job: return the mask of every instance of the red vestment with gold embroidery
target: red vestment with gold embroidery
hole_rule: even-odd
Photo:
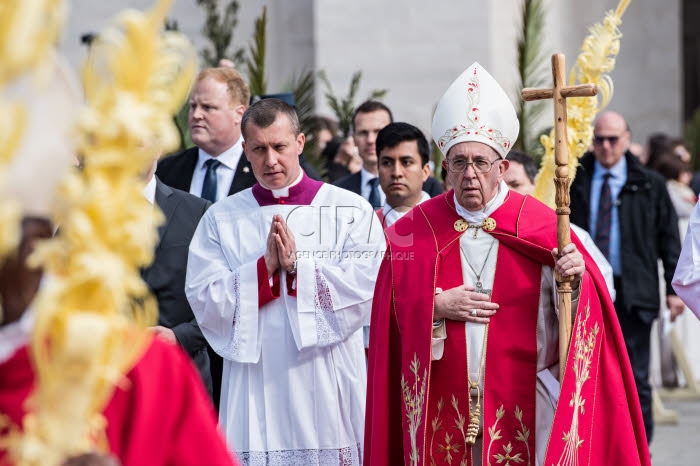
[[[114,394],[103,413],[107,422],[106,435],[111,453],[118,458],[122,466],[194,465],[199,464],[227,466],[237,465],[217,427],[215,411],[201,380],[188,356],[177,347],[154,338],[140,359],[125,377],[123,386],[115,388]],[[25,412],[25,402],[35,385],[35,376],[28,350],[26,346],[19,349],[11,358],[0,365],[0,413],[6,415],[16,426],[20,425]],[[5,452],[0,447],[0,465],[5,466],[10,464]]]
[[[461,218],[455,211],[453,191],[416,206],[412,216],[399,221],[386,231],[389,247],[379,273],[372,312],[365,439],[365,465],[472,465],[471,447],[464,442],[470,411],[467,375],[467,344],[463,322],[448,322],[444,353],[440,360],[432,361],[432,320],[435,288],[449,289],[463,284],[459,247],[460,232],[455,231],[454,222]],[[483,418],[483,464],[535,464],[535,396],[537,351],[536,330],[542,265],[555,266],[550,252],[556,245],[556,214],[537,200],[510,191],[504,203],[491,216],[497,227],[490,233],[499,243],[492,299],[501,306],[488,327],[482,408]],[[582,281],[565,375],[552,427],[545,465],[650,465],[650,460],[634,380],[614,308],[599,270],[576,237],[572,238],[586,260],[586,272]]]

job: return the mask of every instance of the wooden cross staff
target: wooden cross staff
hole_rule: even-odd
[[[563,54],[553,54],[552,59],[553,89],[540,89],[526,88],[522,90],[521,94],[523,101],[530,101],[548,99],[554,99],[555,129],[555,146],[556,176],[554,180],[556,188],[557,238],[558,248],[560,252],[571,242],[569,217],[570,209],[569,187],[570,183],[568,164],[569,159],[568,146],[566,98],[571,97],[588,97],[597,95],[597,87],[593,84],[585,84],[574,86],[565,86],[565,58]],[[559,314],[559,339],[560,383],[563,383],[564,374],[571,337],[572,327],[571,296],[572,292],[571,283],[574,277],[563,277],[557,274]]]

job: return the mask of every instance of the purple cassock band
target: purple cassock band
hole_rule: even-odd
[[[301,205],[310,205],[324,182],[314,180],[310,178],[304,173],[301,181],[296,185],[289,188],[289,192],[287,197],[274,198],[273,192],[256,183],[252,188],[252,194],[261,207],[266,206],[282,204]]]

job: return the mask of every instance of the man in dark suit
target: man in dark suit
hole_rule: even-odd
[[[624,119],[619,113],[607,111],[598,116],[594,127],[593,152],[583,156],[571,187],[571,222],[588,231],[598,247],[612,265],[616,292],[615,307],[627,348],[637,387],[648,441],[652,440],[653,428],[651,388],[649,383],[650,335],[652,322],[658,315],[660,303],[659,290],[658,259],[663,262],[666,287],[666,301],[673,320],[685,308],[679,297],[675,295],[671,283],[680,252],[678,221],[663,178],[657,173],[645,168],[628,150],[630,142],[630,132]]]
[[[198,76],[191,94],[188,122],[190,134],[195,146],[177,154],[167,157],[159,162],[156,174],[162,182],[171,187],[185,191],[213,202],[248,188],[256,183],[250,164],[243,152],[240,122],[250,99],[250,92],[247,84],[238,72],[226,67],[204,69]]]
[[[195,146],[159,161],[156,174],[161,181],[171,187],[185,191],[213,202],[253,186],[256,182],[251,166],[243,152],[240,122],[250,100],[249,87],[241,75],[233,69],[226,67],[204,69],[198,76],[191,94],[188,121],[190,134]],[[221,376],[223,363],[220,356],[209,348],[214,404],[218,407]]]
[[[178,343],[189,355],[195,364],[210,395],[212,394],[212,381],[207,343],[195,319],[184,290],[189,245],[200,219],[211,203],[198,197],[179,190],[170,188],[151,174],[144,190],[145,197],[160,208],[165,218],[164,223],[159,226],[158,231],[159,239],[152,264],[142,271],[142,276],[157,300],[159,310],[158,325],[152,328],[156,334],[173,343]]]
[[[353,138],[363,163],[362,169],[358,172],[340,179],[334,185],[346,189],[362,196],[370,203],[375,210],[382,207],[385,202],[385,196],[379,185],[378,170],[378,159],[375,144],[379,131],[393,122],[393,116],[389,108],[381,102],[375,101],[366,101],[356,108],[352,118]]]
[[[385,196],[379,184],[378,171],[378,160],[375,143],[379,131],[393,122],[393,116],[389,108],[381,102],[369,100],[363,103],[355,110],[352,120],[354,141],[363,162],[363,167],[359,172],[352,174],[338,180],[335,185],[353,192],[362,196],[376,209],[381,208],[385,202]],[[442,193],[440,183],[430,176],[423,185],[423,189],[432,197]]]

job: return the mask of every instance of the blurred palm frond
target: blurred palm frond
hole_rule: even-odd
[[[232,0],[227,3],[224,9],[223,19],[219,11],[217,0],[197,0],[197,4],[204,9],[206,18],[202,32],[212,45],[204,49],[200,52],[206,65],[212,67],[217,66],[220,59],[225,58],[232,60],[237,67],[244,62],[244,49],[232,47],[235,30],[238,24],[238,10],[240,5],[238,0]]]
[[[551,85],[547,56],[547,52],[543,49],[545,21],[545,11],[541,0],[523,0],[522,9],[522,30],[517,46],[518,53],[517,59],[521,88],[539,88]],[[513,147],[536,157],[542,155],[543,150],[539,141],[541,130],[537,128],[537,122],[546,107],[545,101],[530,102],[526,105],[518,97],[517,102],[517,114],[520,124],[520,134]]]
[[[255,20],[253,43],[249,47],[249,56],[246,60],[248,71],[248,78],[251,96],[262,95],[267,93],[267,79],[265,75],[266,39],[267,7],[264,5],[262,15]]]
[[[313,132],[313,121],[315,106],[315,76],[313,71],[309,70],[305,70],[292,76],[286,87],[294,95],[295,107],[301,126],[301,130],[306,136],[306,140],[304,154],[318,154],[318,142],[315,138]],[[317,157],[308,157],[307,159],[319,172],[322,171],[321,160]]]
[[[360,84],[362,75],[362,71],[357,71],[352,75],[348,92],[346,97],[339,97],[334,94],[331,84],[324,70],[319,70],[318,76],[324,84],[326,90],[325,95],[327,103],[334,113],[337,119],[340,132],[345,136],[349,136],[352,123],[352,118],[356,105],[356,99]],[[373,89],[367,100],[381,100],[387,93],[388,89]]]

